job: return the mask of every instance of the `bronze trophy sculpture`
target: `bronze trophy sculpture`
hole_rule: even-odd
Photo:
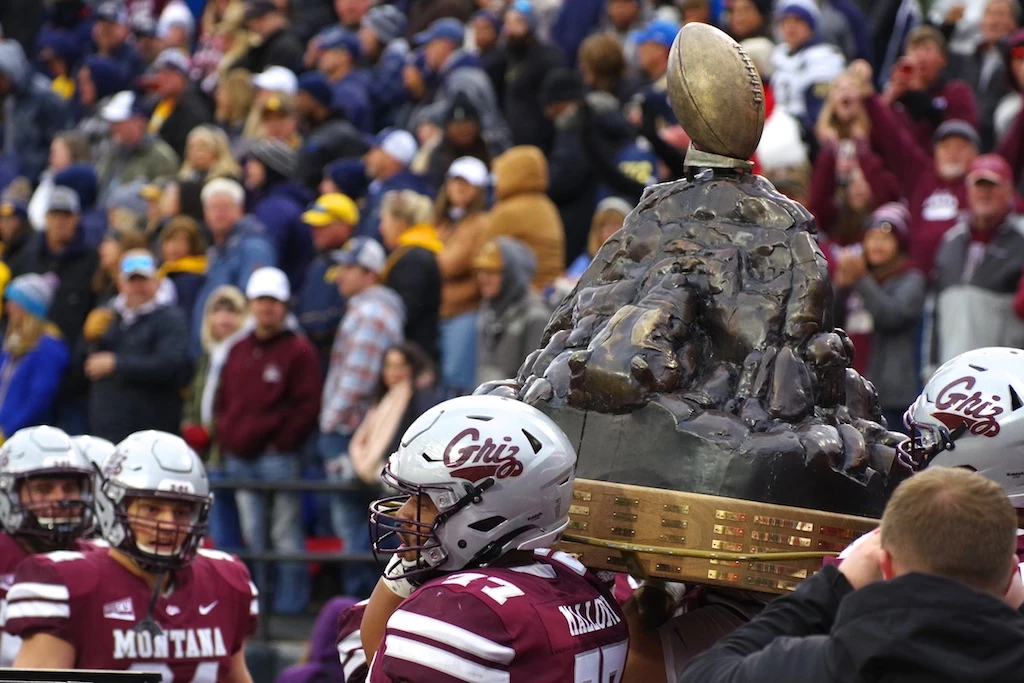
[[[690,23],[679,32],[671,51],[668,81],[672,109],[694,142],[687,156],[687,177],[651,187],[620,230],[604,244],[576,288],[553,313],[539,348],[525,360],[515,380],[478,389],[515,397],[539,407],[554,418],[578,447],[578,477],[639,487],[613,497],[615,504],[641,499],[651,488],[705,495],[711,522],[666,517],[666,511],[687,507],[656,496],[658,513],[648,521],[661,530],[642,534],[637,512],[626,505],[609,512],[611,528],[577,515],[573,528],[588,535],[659,544],[742,552],[840,549],[871,524],[843,523],[834,543],[818,533],[829,529],[829,521],[810,522],[807,515],[771,513],[714,504],[713,496],[819,511],[878,518],[893,486],[911,468],[899,459],[896,446],[903,437],[885,429],[873,385],[851,368],[854,349],[845,333],[831,325],[832,288],[810,213],[752,172],[748,160],[759,142],[764,120],[764,96],[759,76],[741,46],[716,28]],[[704,563],[683,572],[670,563],[647,563],[647,570],[664,576],[729,575],[728,583],[741,583],[739,574]],[[708,553],[712,563],[751,569],[736,556]],[[765,575],[806,576],[807,566],[797,571],[770,569]],[[765,580],[749,578],[746,586],[768,585]],[[748,526],[759,515],[764,528]]]

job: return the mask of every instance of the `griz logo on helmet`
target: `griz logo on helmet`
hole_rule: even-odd
[[[974,436],[994,437],[1000,433],[1000,426],[995,418],[1003,413],[1005,409],[995,404],[1001,400],[1000,396],[983,397],[979,390],[970,394],[966,393],[975,387],[976,379],[970,376],[965,376],[949,383],[937,395],[935,401],[936,412],[932,415],[951,430],[964,424]]]
[[[523,465],[516,455],[521,451],[518,446],[511,444],[512,436],[501,437],[504,443],[497,443],[489,437],[479,444],[480,432],[474,428],[467,428],[456,435],[445,449],[443,458],[446,467],[452,469],[451,476],[471,481],[478,481],[486,477],[493,476],[499,479],[519,476],[524,470]]]
[[[105,478],[108,478],[120,475],[123,469],[123,464],[127,457],[125,454],[115,451],[106,462],[102,472]]]

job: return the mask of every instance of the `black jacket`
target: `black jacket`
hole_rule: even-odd
[[[202,95],[191,88],[184,93],[171,114],[159,129],[159,136],[175,151],[179,158],[184,159],[187,138],[192,129],[200,125],[213,121],[211,112],[207,102]]]
[[[360,157],[368,151],[369,147],[357,129],[345,119],[342,112],[332,111],[328,118],[310,127],[305,136],[305,140],[299,154],[298,167],[301,181],[309,188],[316,190],[323,176],[324,167],[335,160]]]
[[[298,73],[302,71],[302,59],[305,49],[304,45],[294,34],[282,28],[277,32],[270,35],[259,45],[250,49],[245,55],[235,62],[232,68],[244,68],[253,73],[259,73],[264,71],[270,66],[282,66]]]
[[[1024,616],[997,599],[975,591],[957,582],[932,575],[910,574],[888,581],[875,583],[855,592],[835,566],[827,566],[818,574],[802,583],[796,592],[772,602],[760,615],[690,662],[678,683],[762,683],[768,681],[810,683],[1005,683],[1024,680]]]
[[[540,99],[541,84],[549,71],[564,65],[565,60],[560,49],[533,38],[530,43],[522,48],[507,48],[503,90],[503,107],[505,118],[511,128],[513,145],[536,145],[547,153],[553,134],[551,123],[545,118]]]
[[[85,319],[95,302],[95,296],[91,286],[91,280],[98,267],[98,255],[96,249],[90,249],[85,245],[82,233],[80,229],[76,241],[63,254],[55,255],[46,248],[45,233],[37,233],[8,263],[13,278],[28,273],[53,273],[59,280],[48,314],[48,319],[57,326],[69,348],[73,348],[80,336]]]
[[[192,365],[188,352],[189,331],[183,313],[175,306],[162,306],[142,315],[127,327],[119,314],[106,333],[93,345],[80,344],[77,352],[76,365],[78,370],[89,352],[108,351],[116,355],[116,368],[112,375],[91,383],[89,393],[89,433],[116,443],[135,431],[153,429],[176,433],[180,427],[182,408],[181,392],[191,379]]]
[[[393,264],[389,270],[384,284],[395,291],[401,298],[406,309],[405,338],[421,346],[435,361],[439,360],[439,328],[441,293],[441,278],[436,256],[430,251],[422,247],[414,246],[407,249]]]

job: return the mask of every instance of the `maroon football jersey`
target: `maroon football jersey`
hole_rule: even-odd
[[[146,583],[105,552],[62,551],[32,556],[21,563],[8,596],[6,628],[10,634],[26,639],[37,633],[47,633],[74,645],[76,655],[75,668],[160,672],[165,683],[210,682],[227,680],[233,658],[256,627],[258,618],[257,592],[244,565],[230,554],[203,549],[188,567],[175,573],[172,593],[158,597],[153,616],[164,632],[155,636],[144,630],[136,632],[135,625],[144,619],[153,592]]]
[[[4,609],[7,593],[14,581],[15,571],[21,561],[29,556],[29,552],[11,536],[6,533],[0,533],[0,667],[10,667],[20,646],[21,640],[7,634],[5,627]]]
[[[366,678],[367,672],[366,659],[361,640],[361,624],[364,613],[369,600],[363,600],[348,608],[339,616],[337,646],[339,658],[344,674],[344,680],[338,683],[362,683]]]
[[[472,680],[493,682],[564,683],[619,683],[623,672],[629,644],[627,625],[622,610],[604,584],[575,559],[561,552],[537,550],[534,565],[461,571],[432,581],[415,591],[388,620],[385,636],[373,660],[368,680],[372,683],[407,681],[418,683],[443,683]]]

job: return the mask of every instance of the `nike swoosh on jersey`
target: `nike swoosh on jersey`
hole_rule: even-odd
[[[217,605],[220,600],[216,600],[208,605],[200,605],[198,608],[200,615],[205,616],[209,614]]]

